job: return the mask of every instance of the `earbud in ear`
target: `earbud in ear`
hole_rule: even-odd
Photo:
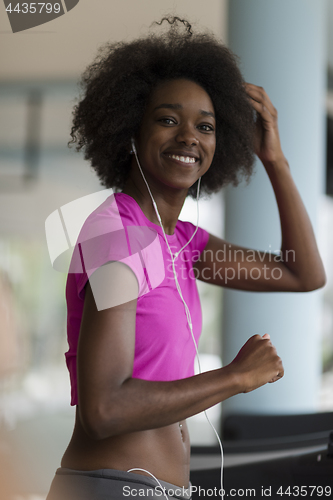
[[[137,153],[134,141],[134,138],[131,138],[131,143],[133,152],[136,153]]]

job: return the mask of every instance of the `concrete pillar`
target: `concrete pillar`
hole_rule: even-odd
[[[310,0],[230,0],[229,5],[229,46],[241,59],[241,69],[247,81],[264,87],[279,113],[279,124],[282,147],[315,229],[318,203],[324,186],[324,138],[325,134],[324,107],[326,65],[325,52],[325,1]],[[223,364],[229,363],[246,340],[255,333],[269,333],[284,363],[285,378],[274,384],[269,384],[251,393],[239,395],[224,403],[223,414],[238,413],[299,413],[316,411],[321,369],[320,354],[320,290],[304,294],[288,293],[254,293],[224,290]],[[255,174],[249,186],[242,185],[236,188],[228,188],[226,194],[226,240],[251,248],[274,251],[280,248],[281,238],[278,214],[273,191],[263,166],[258,160]]]

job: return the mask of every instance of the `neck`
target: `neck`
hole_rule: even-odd
[[[166,234],[173,234],[181,210],[185,201],[188,189],[176,189],[164,187],[163,191],[157,186],[153,179],[145,176],[154,199],[157,205],[158,209]],[[122,192],[132,197],[139,205],[146,217],[152,222],[159,225],[158,219],[156,215],[148,189],[137,166],[131,169],[131,173],[126,183]]]

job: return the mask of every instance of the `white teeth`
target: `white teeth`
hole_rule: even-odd
[[[195,163],[196,159],[193,157],[187,157],[175,155],[170,155],[170,157],[179,161],[181,161],[185,163]]]

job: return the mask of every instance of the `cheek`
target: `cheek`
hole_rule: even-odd
[[[147,139],[146,144],[146,150],[149,151],[149,154],[159,155],[160,153],[167,144],[170,139],[170,135],[168,132],[168,130],[164,131],[157,131],[153,130]]]
[[[214,137],[207,146],[208,155],[212,160],[215,153],[216,147],[216,141],[215,137]]]
[[[139,144],[140,144],[139,148],[141,156],[142,157],[148,158],[155,154],[158,147],[158,142],[156,139],[156,133],[155,135],[153,131],[151,133],[148,129],[145,133],[140,136]]]

